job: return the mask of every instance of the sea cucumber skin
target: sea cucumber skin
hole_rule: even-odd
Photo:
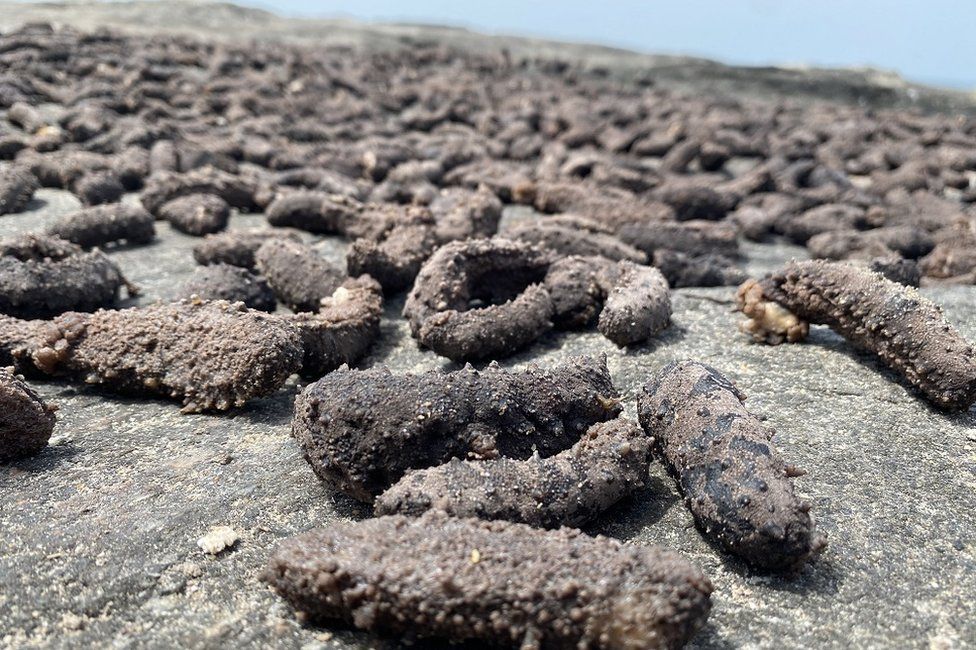
[[[213,264],[197,267],[191,276],[179,289],[177,297],[181,299],[191,299],[195,296],[203,300],[226,300],[230,302],[242,302],[249,308],[266,312],[274,312],[277,306],[275,295],[264,279],[241,267],[224,264]]]
[[[26,382],[15,374],[13,368],[0,368],[0,462],[5,462],[35,455],[46,447],[55,426],[55,408],[46,404]]]
[[[617,345],[622,347],[643,342],[664,330],[670,323],[672,309],[670,291],[667,281],[657,268],[638,265],[625,260],[618,263],[620,268],[619,276],[613,288],[608,294],[598,321],[598,328],[601,333]]]
[[[441,247],[423,264],[405,304],[403,314],[409,320],[412,334],[422,345],[455,361],[499,358],[508,356],[532,343],[552,327],[553,305],[548,293],[541,284],[551,261],[551,253],[525,243],[495,238],[452,242]],[[496,303],[476,308],[469,307],[473,297]]]
[[[826,546],[826,538],[816,527],[810,512],[810,504],[795,496],[791,478],[798,470],[786,464],[770,440],[774,432],[746,409],[743,394],[719,370],[695,361],[682,361],[670,364],[644,386],[638,398],[639,421],[652,440],[653,453],[662,461],[676,481],[699,528],[707,538],[757,568],[776,571],[797,569],[821,552]]]
[[[382,289],[377,282],[367,275],[345,281],[331,296],[323,299],[320,310],[315,313],[299,313],[280,317],[295,326],[301,335],[304,351],[304,359],[300,373],[303,377],[317,379],[345,364],[352,365],[361,359],[380,336],[380,323],[383,307]]]
[[[427,510],[438,510],[454,516],[518,522],[538,527],[581,526],[644,484],[648,471],[650,440],[636,424],[623,418],[594,424],[573,447],[548,458],[532,457],[526,460],[503,458],[479,461],[462,461],[456,458],[440,466],[412,471],[376,499],[375,508],[376,515],[400,514],[418,516]]]
[[[458,641],[475,640],[524,649],[583,649],[628,650],[683,647],[694,635],[709,615],[711,584],[702,572],[678,554],[660,547],[628,545],[606,537],[590,537],[575,529],[542,530],[519,524],[449,517],[437,512],[418,518],[388,516],[312,530],[282,542],[273,554],[262,578],[306,617],[317,620],[342,619],[360,628]]]
[[[320,255],[309,245],[287,239],[272,238],[262,244],[255,254],[256,265],[280,301],[296,312],[317,312],[322,299],[332,294],[346,279],[345,273]]]
[[[273,239],[283,239],[294,242],[301,243],[301,238],[296,232],[283,229],[272,229],[268,228],[238,231],[227,231],[217,234],[206,235],[203,240],[194,247],[193,252],[194,259],[198,264],[206,265],[223,263],[244,268],[251,270],[255,270],[255,253],[267,241]]]
[[[45,324],[41,336],[34,335],[30,357],[34,367],[47,374],[70,377],[127,394],[146,394],[167,397],[181,401],[185,412],[225,410],[278,390],[289,376],[300,368],[303,350],[300,335],[294,327],[278,317],[247,309],[243,304],[220,301],[208,302],[191,300],[122,310],[100,310],[92,314],[66,313]],[[31,332],[38,326],[29,321],[21,321],[26,331]]]
[[[55,236],[27,234],[0,240],[0,312],[23,318],[43,318],[52,317],[70,310],[89,311],[112,305],[118,300],[121,286],[127,287],[131,295],[135,290],[126,281],[117,265],[100,250],[84,251],[74,244]]]
[[[894,282],[875,272],[846,263],[817,260],[789,263],[781,270],[759,281],[749,281],[740,287],[738,298],[740,309],[752,319],[745,326],[757,340],[773,343],[804,338],[806,322],[826,325],[857,346],[872,352],[937,406],[950,410],[966,409],[976,401],[976,354],[971,344],[947,321],[940,308],[913,288]],[[800,321],[800,333],[778,332],[775,324],[769,325],[766,318],[770,303],[787,311]]]
[[[48,234],[59,237],[87,249],[123,241],[131,245],[141,245],[150,243],[156,236],[153,216],[139,206],[119,204],[105,204],[91,207],[66,215],[48,229]]]
[[[296,401],[292,430],[313,470],[326,482],[349,496],[368,502],[402,477],[405,471],[440,464],[452,458],[529,458],[536,451],[545,458],[573,446],[593,423],[615,418],[620,412],[618,394],[611,381],[604,358],[578,357],[565,364],[546,369],[535,366],[519,371],[507,371],[493,364],[480,372],[469,366],[454,372],[432,371],[420,374],[394,374],[382,367],[360,371],[340,368],[307,387]]]

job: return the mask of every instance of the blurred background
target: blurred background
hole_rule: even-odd
[[[648,52],[700,56],[743,65],[804,65],[838,67],[872,67],[895,71],[911,81],[966,90],[976,89],[976,3],[972,0],[821,0],[814,2],[791,0],[693,0],[654,2],[627,0],[606,2],[541,0],[494,0],[486,2],[457,2],[453,0],[260,0],[242,3],[292,17],[343,17],[382,22],[404,22],[454,25],[481,31],[597,43]]]

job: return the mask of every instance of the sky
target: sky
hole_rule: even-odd
[[[847,67],[868,65],[897,72],[916,82],[976,90],[976,0],[659,0],[655,1],[493,0],[237,0],[243,4],[269,9],[288,16],[347,17],[373,21],[403,21],[463,26],[485,32],[535,36],[604,44],[647,52],[695,55],[745,65],[798,64]]]

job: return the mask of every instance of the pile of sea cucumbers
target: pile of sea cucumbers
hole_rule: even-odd
[[[924,399],[943,409],[968,409],[976,398],[976,354],[916,286],[939,283],[976,284],[976,119],[831,105],[683,96],[655,88],[652,75],[628,82],[563,62],[474,54],[416,42],[393,54],[259,44],[241,47],[176,37],[147,38],[30,25],[0,36],[0,216],[29,211],[39,188],[67,189],[85,206],[46,228],[0,242],[0,462],[45,452],[56,414],[25,381],[52,378],[178,401],[186,412],[223,411],[279,391],[294,373],[312,381],[296,399],[292,432],[311,468],[331,489],[372,505],[376,517],[312,530],[283,543],[272,553],[263,579],[308,618],[345,620],[360,628],[530,648],[671,648],[686,644],[709,616],[711,584],[699,569],[671,550],[630,545],[577,530],[643,485],[651,462],[661,462],[673,478],[704,537],[759,571],[796,572],[823,553],[828,541],[792,483],[801,473],[772,444],[773,431],[745,407],[743,394],[720,369],[692,360],[676,360],[648,379],[637,398],[638,423],[627,419],[603,358],[579,357],[557,367],[506,370],[491,362],[534,347],[549,331],[595,328],[613,345],[640,350],[670,326],[672,288],[735,285],[747,335],[768,344],[803,341],[812,325],[825,325],[887,364]],[[119,299],[137,292],[111,253],[153,243],[159,221],[199,241],[192,252],[200,267],[174,301],[124,308]],[[384,297],[406,293],[403,315],[417,344],[453,361],[480,363],[420,374],[395,374],[382,367],[355,369],[381,334]],[[793,262],[766,277],[749,279],[740,266],[739,241],[783,238],[806,247],[813,260]],[[339,237],[349,242],[345,268],[326,261],[310,243],[314,237]],[[264,214],[266,227],[226,231],[233,212]],[[514,204],[533,208],[533,217],[502,226],[503,211]]]

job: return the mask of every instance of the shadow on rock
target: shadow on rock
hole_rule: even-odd
[[[723,638],[719,631],[719,626],[709,620],[705,624],[696,636],[692,638],[690,646],[701,650],[733,650],[739,646]]]
[[[705,538],[709,545],[721,559],[723,564],[728,571],[745,580],[759,580],[764,587],[775,591],[803,595],[812,594],[833,595],[838,592],[842,577],[840,570],[833,563],[830,557],[830,547],[828,546],[825,554],[806,563],[798,571],[777,573],[754,569],[739,559],[729,555],[724,549]]]
[[[812,328],[806,343],[836,352],[845,356],[862,366],[871,370],[889,382],[904,388],[906,399],[911,399],[924,407],[932,415],[942,417],[953,423],[969,427],[976,427],[976,407],[960,412],[947,411],[933,404],[915,387],[905,378],[885,364],[873,353],[858,347],[832,331],[825,327]],[[865,392],[841,392],[844,388],[838,387],[837,395],[866,396]]]
[[[76,456],[82,452],[81,448],[72,442],[66,442],[47,447],[35,456],[14,461],[2,467],[13,468],[19,472],[28,473],[41,473],[56,469],[64,462]]]
[[[625,356],[642,356],[677,343],[683,340],[688,335],[688,328],[672,322],[670,326],[658,335],[648,340],[637,345],[626,347],[622,349]]]
[[[373,517],[373,505],[361,502],[326,486],[325,489],[331,494],[335,511],[338,517],[351,519],[359,521]]]
[[[291,423],[294,410],[294,402],[298,392],[294,386],[288,384],[274,395],[249,401],[241,407],[219,412],[206,413],[202,415],[211,415],[225,419],[243,418],[251,423],[269,426],[285,426]]]
[[[625,540],[633,538],[645,528],[659,522],[669,510],[681,501],[669,483],[655,476],[650,476],[643,488],[609,508],[596,519],[583,528],[589,535],[602,534]]]

